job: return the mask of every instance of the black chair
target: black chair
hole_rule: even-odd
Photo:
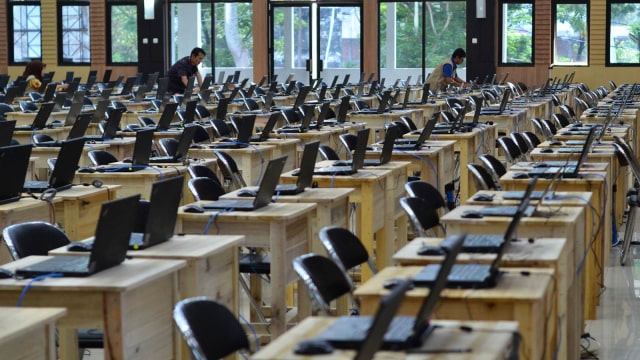
[[[548,134],[551,139],[557,132],[557,128],[551,120],[545,119],[541,119],[540,121],[545,132],[545,136],[546,138]]]
[[[259,106],[258,102],[251,98],[247,97],[245,97],[244,100],[244,104],[248,111],[256,111],[261,109],[260,104]]]
[[[498,188],[491,176],[486,169],[479,165],[475,164],[467,164],[467,168],[476,187],[476,191],[485,190],[498,190]]]
[[[321,229],[318,234],[320,240],[322,244],[331,258],[346,271],[351,270],[366,262],[372,273],[376,274],[378,270],[373,260],[369,255],[361,240],[357,236],[347,229],[335,226],[328,226]]]
[[[40,93],[36,91],[32,91],[28,94],[31,101],[36,102],[41,101],[42,97],[43,99],[43,94]]]
[[[312,303],[315,309],[320,311],[326,315],[331,315],[330,302],[351,293],[353,289],[353,285],[343,269],[332,260],[326,257],[315,254],[306,254],[298,257],[293,260],[293,268],[306,287]]]
[[[224,138],[233,137],[233,133],[232,128],[228,125],[226,121],[221,119],[213,119],[209,121],[214,131],[214,134],[216,138]]]
[[[503,151],[508,162],[515,163],[519,161],[522,157],[522,153],[518,145],[511,138],[506,136],[499,137],[497,140],[499,146]]]
[[[563,116],[564,115],[567,119],[571,124],[577,120],[575,111],[569,105],[563,104],[559,106],[558,107]]]
[[[518,147],[520,149],[521,157],[526,159],[527,156],[532,149],[529,145],[529,144],[522,134],[517,132],[510,132],[510,137],[513,141]]]
[[[206,121],[211,120],[211,114],[209,110],[204,106],[200,104],[197,104],[195,110],[197,115],[199,119],[199,121]]]
[[[503,189],[499,182],[500,177],[501,177],[507,172],[506,168],[502,162],[494,156],[490,154],[483,154],[478,157],[482,163],[484,167],[493,179],[495,184],[498,189]]]
[[[226,183],[228,182],[227,186],[227,190],[229,190],[232,184],[235,189],[237,189],[248,186],[242,176],[236,163],[232,156],[222,151],[214,150],[214,154],[216,155],[218,167],[222,173]]]
[[[32,101],[19,101],[19,106],[22,112],[29,113],[37,113],[39,109],[36,103]]]
[[[627,191],[627,204],[629,208],[623,239],[621,255],[620,256],[620,264],[624,266],[628,257],[631,245],[638,245],[638,241],[633,241],[637,219],[637,211],[640,204],[640,199],[638,194],[640,189],[640,163],[634,153],[632,148],[620,137],[614,136],[614,140],[613,144],[621,166],[628,165],[634,177],[634,184],[632,188]]]
[[[434,186],[424,181],[417,180],[407,182],[404,187],[407,194],[411,197],[415,197],[420,198],[431,205],[437,210],[442,209],[441,211],[445,214],[448,210],[446,202],[444,198]]]
[[[3,240],[14,260],[34,255],[48,255],[49,251],[69,244],[71,241],[64,232],[55,226],[48,223],[36,221],[38,222],[27,222],[11,225],[5,228],[2,233]],[[78,343],[80,358],[86,348],[103,348],[103,336],[102,331],[91,329],[81,329],[78,333]]]
[[[218,200],[221,195],[225,194],[225,191],[220,183],[207,177],[198,177],[189,180],[188,187],[193,196],[196,201],[208,200],[213,201]]]
[[[609,80],[609,84],[611,91],[615,90],[617,87],[617,86],[613,80]]]
[[[112,101],[112,104],[113,108],[117,109],[121,109],[125,111],[127,111],[127,107],[126,106],[123,102],[119,101]]]
[[[5,113],[9,112],[13,112],[16,110],[11,105],[4,103],[0,103],[0,120],[6,120],[6,118]]]
[[[45,142],[53,142],[56,140],[50,136],[46,134],[38,133],[34,133],[32,136],[32,142],[37,145],[37,144]]]
[[[528,142],[531,148],[534,149],[539,145],[541,144],[541,141],[536,134],[530,131],[524,131],[522,134],[527,142]]]
[[[93,150],[89,151],[88,155],[94,166],[106,165],[114,162],[118,162],[118,159],[112,154],[105,150]]]
[[[195,129],[193,136],[193,140],[192,138],[193,143],[210,143],[211,139],[209,133],[203,126],[199,125],[194,125]]]
[[[370,108],[370,106],[366,101],[362,100],[356,100],[355,102],[355,106],[358,111],[359,111]]]
[[[219,179],[212,169],[204,165],[191,165],[188,167],[188,171],[191,177],[191,178],[206,177],[211,179],[221,184],[220,180]]]
[[[353,134],[349,133],[345,133],[338,136],[341,141],[349,158],[352,158],[352,152],[355,151],[357,142],[357,136]]]
[[[323,160],[340,160],[340,159],[337,153],[330,146],[326,145],[320,145],[318,150]]]
[[[416,131],[418,131],[417,127],[411,118],[407,116],[401,116],[400,119],[405,125],[406,127],[410,129],[411,132]]]
[[[178,146],[180,141],[174,138],[162,138],[159,140],[159,144],[161,148],[165,155],[170,156],[174,156],[177,152]]]
[[[414,197],[402,197],[400,200],[400,205],[408,216],[416,237],[432,235],[433,236],[446,235],[446,229],[440,222],[437,212],[434,206],[420,198]],[[434,228],[440,228],[442,234],[438,234]]]
[[[191,352],[193,358],[197,360],[208,360],[224,358],[233,353],[243,349],[250,350],[249,341],[245,332],[235,315],[224,306],[215,301],[205,297],[197,297],[183,300],[177,303],[173,312],[173,317],[176,324]]]
[[[569,126],[571,123],[567,117],[563,114],[552,114],[552,117],[556,124],[558,128],[563,128]]]
[[[145,116],[138,116],[138,120],[141,126],[155,126],[156,124],[156,123],[152,118]]]
[[[282,109],[281,112],[284,118],[288,124],[296,124],[300,123],[302,119],[300,116],[294,109],[289,108],[287,109]]]

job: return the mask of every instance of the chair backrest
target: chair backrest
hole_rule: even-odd
[[[156,123],[152,118],[145,116],[138,116],[138,120],[141,125],[144,126],[156,125]]]
[[[497,139],[498,144],[504,152],[508,162],[513,163],[518,162],[522,154],[522,153],[518,145],[510,138],[506,136],[503,136]]]
[[[417,180],[405,183],[405,190],[410,197],[415,197],[423,199],[426,202],[432,205],[436,209],[442,209],[446,213],[448,209],[444,198],[440,192],[432,185],[424,181]]]
[[[533,149],[531,148],[530,148],[529,144],[526,140],[521,133],[515,132],[510,132],[510,137],[520,150],[521,154],[527,154]]]
[[[479,165],[475,164],[467,164],[467,167],[471,175],[471,177],[476,187],[476,191],[485,190],[496,190],[498,189],[490,174],[488,173],[486,169]]]
[[[541,144],[541,141],[536,134],[530,131],[524,131],[522,134],[526,141],[528,142],[531,149],[535,149],[537,146]]]
[[[106,165],[110,163],[116,162],[119,160],[113,155],[105,150],[93,150],[89,151],[88,155],[94,166]]]
[[[189,180],[188,187],[193,196],[196,201],[208,200],[213,201],[218,200],[221,195],[225,194],[225,190],[220,183],[208,177],[197,177]]]
[[[428,230],[431,234],[431,236],[438,236],[434,228],[439,226],[444,236],[445,229],[440,223],[438,214],[434,206],[420,198],[414,197],[402,197],[400,200],[400,205],[408,216],[416,237],[417,236],[426,236]]]
[[[318,150],[323,160],[340,160],[339,156],[338,155],[335,151],[334,149],[327,145],[320,145]]]
[[[52,137],[46,134],[40,133],[34,133],[32,137],[32,141],[36,144],[44,142],[52,142],[56,140],[52,138]]]
[[[502,162],[494,156],[490,154],[483,154],[478,157],[482,163],[484,167],[491,176],[493,180],[497,188],[498,186],[500,177],[501,177],[507,172],[506,168]]]
[[[318,234],[320,240],[322,244],[331,258],[346,271],[353,269],[353,268],[366,262],[369,266],[373,274],[378,272],[377,268],[372,260],[363,244],[357,236],[347,229],[334,226],[329,226],[321,229]]]
[[[14,260],[33,255],[47,255],[50,250],[69,244],[70,240],[63,231],[55,226],[45,222],[26,222],[9,226],[3,229],[2,235],[5,243]]]
[[[287,122],[289,124],[294,124],[299,123],[301,122],[301,118],[297,112],[293,109],[282,109],[281,112],[284,118]]]
[[[212,119],[211,118],[211,114],[209,110],[204,106],[201,104],[197,104],[196,107],[195,112],[196,110],[196,115],[199,117],[200,121],[204,121]]]
[[[307,254],[298,257],[293,260],[293,266],[294,270],[306,286],[312,303],[315,307],[326,315],[330,315],[330,302],[342,296],[350,294],[353,289],[351,281],[342,268],[330,259],[316,254]]]
[[[222,151],[213,150],[217,158],[217,162],[218,166],[224,177],[230,181],[236,189],[239,188],[246,187],[247,185],[240,172],[236,162],[235,161],[232,156]]]
[[[195,143],[210,143],[211,139],[208,132],[203,126],[199,125],[194,125],[195,129],[192,141]]]
[[[170,156],[174,156],[177,152],[179,142],[177,139],[173,138],[161,138],[159,141],[160,146],[165,155]]]
[[[6,120],[6,116],[5,115],[6,112],[13,112],[16,110],[11,105],[4,103],[0,103],[0,120]]]
[[[576,114],[574,110],[569,105],[563,104],[559,106],[558,107],[558,108],[561,112],[569,121],[570,122],[574,122],[576,119]]]
[[[571,123],[568,118],[565,115],[557,113],[556,114],[552,114],[552,117],[558,126],[556,127],[561,128],[562,128],[570,125]]]
[[[550,134],[551,137],[556,134],[557,130],[556,126],[554,124],[551,120],[545,119],[540,119],[542,126],[546,133]]]
[[[219,119],[211,119],[210,122],[215,133],[215,136],[219,138],[224,137],[231,137],[233,136],[231,127],[227,124],[225,120]]]
[[[357,142],[357,136],[353,134],[350,133],[340,134],[339,137],[340,139],[347,152],[348,156],[352,158],[352,152],[355,151]]]
[[[401,116],[400,119],[410,130],[411,131],[413,131],[417,130],[417,127],[411,118],[407,116]]]
[[[224,306],[214,300],[204,297],[197,297],[183,300],[177,303],[173,312],[173,317],[177,326],[189,348],[194,359],[203,360],[220,359],[242,349],[250,349],[249,341],[245,332],[235,315]]]
[[[195,165],[191,165],[188,167],[188,171],[191,177],[192,178],[203,177],[207,177],[219,183],[221,183],[219,179],[213,170],[208,167],[204,165],[201,165],[197,164]]]

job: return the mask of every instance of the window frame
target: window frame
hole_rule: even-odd
[[[516,67],[535,67],[535,10],[536,8],[535,1],[531,0],[501,0],[498,4],[498,8],[499,10],[497,28],[498,26],[498,66],[503,67],[511,66]],[[532,19],[531,23],[532,27],[531,32],[531,62],[521,63],[503,62],[502,55],[505,44],[503,42],[503,34],[504,10],[504,4],[531,4],[532,8]]]
[[[57,33],[58,49],[57,54],[58,60],[58,64],[64,66],[91,66],[91,49],[89,48],[89,62],[70,62],[64,60],[63,51],[63,37],[62,8],[65,6],[86,6],[89,10],[89,18],[91,11],[91,4],[89,0],[63,0],[65,1],[58,0],[56,5],[57,23]],[[91,30],[89,25],[89,46],[91,42]],[[90,18],[88,22],[90,25]]]
[[[138,27],[139,15],[139,7],[137,1],[133,0],[107,0],[105,5],[106,7],[105,11],[106,21],[108,18],[109,26],[105,30],[105,38],[107,51],[106,62],[107,66],[137,66],[140,58],[140,54],[138,52],[138,61],[130,62],[114,62],[112,55],[113,54],[112,47],[112,26],[113,24],[111,20],[112,11],[112,7],[117,6],[135,6],[137,11],[136,18],[136,31],[137,35],[139,35],[137,27]],[[139,37],[135,44],[139,52]]]
[[[567,66],[576,67],[585,66],[589,66],[590,60],[590,56],[591,52],[590,50],[591,44],[590,40],[591,32],[589,28],[590,20],[590,0],[582,0],[579,2],[568,0],[554,0],[552,3],[552,27],[553,25],[552,40],[553,62],[554,66],[558,66],[563,67]],[[557,6],[562,4],[575,5],[586,5],[586,19],[587,37],[586,35],[587,43],[587,57],[585,63],[556,63],[556,41],[557,37],[556,33],[557,29]]]
[[[637,62],[631,63],[611,63],[611,40],[610,42],[611,35],[611,5],[614,4],[640,4],[640,0],[608,0],[606,2],[606,6],[605,41],[605,67],[636,67],[640,66],[640,58]]]
[[[8,65],[25,65],[31,60],[42,60],[42,8],[41,1],[37,0],[9,0],[7,6],[7,26],[9,46],[8,47]],[[40,7],[40,26],[39,30],[40,34],[40,57],[29,58],[25,61],[15,61],[15,53],[13,44],[15,43],[13,21],[13,6],[36,6]]]

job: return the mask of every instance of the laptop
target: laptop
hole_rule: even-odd
[[[0,205],[13,202],[20,200],[23,187],[29,164],[29,160],[32,150],[32,144],[19,145],[0,147],[0,166],[6,174],[10,174],[10,176],[0,176]]]
[[[326,102],[321,105],[319,114],[315,122],[312,122],[309,126],[310,129],[320,130],[324,124],[324,122],[328,114],[331,109],[331,104],[328,102]]]
[[[0,147],[9,146],[11,142],[13,134],[16,124],[17,120],[4,120],[0,122]]]
[[[113,109],[108,112],[109,115],[104,126],[104,132],[100,135],[86,135],[84,136],[87,141],[93,141],[102,142],[110,140],[116,137],[122,115],[124,113],[124,109]]]
[[[82,112],[83,104],[82,102],[74,102],[70,107],[64,120],[64,121],[57,119],[52,120],[57,123],[53,124],[53,127],[72,126],[75,122],[77,118],[80,114]]]
[[[136,81],[137,77],[133,76],[134,77],[128,77],[125,82],[119,95],[129,95],[131,92]]]
[[[420,308],[415,316],[395,316],[384,335],[381,348],[388,350],[405,350],[420,347],[429,335],[433,329],[430,324],[429,320],[440,298],[440,294],[445,287],[449,273],[453,266],[466,235],[455,235],[446,238],[440,245],[446,254],[441,266],[437,266],[434,283],[428,294],[424,299]],[[374,321],[372,317],[366,316],[342,316],[324,330],[317,335],[315,339],[327,341],[337,348],[344,349],[357,349],[361,347],[367,333],[371,328]],[[401,281],[400,291],[405,284]]]
[[[95,238],[90,256],[53,256],[46,260],[15,270],[16,277],[31,278],[45,274],[60,273],[65,277],[86,277],[120,264],[125,261],[129,238],[134,226],[135,214],[140,198],[140,194],[102,203],[95,234]]]
[[[57,112],[62,111],[63,108],[65,104],[67,97],[66,93],[62,92],[57,92],[59,93],[56,93],[54,98],[53,100],[54,106],[52,111]]]
[[[405,90],[404,94],[403,101],[399,106],[393,106],[389,109],[394,110],[402,110],[407,108],[407,105],[409,101],[410,95],[411,93],[409,85],[405,86]]]
[[[253,136],[250,138],[250,142],[264,142],[269,140],[269,136],[275,126],[275,125],[278,120],[282,115],[279,113],[274,113],[270,115],[270,116],[261,132],[259,136]]]
[[[218,75],[217,82],[216,80],[216,85],[219,85],[224,83],[225,77],[225,71],[220,71]]]
[[[89,125],[92,115],[93,114],[82,114],[78,116],[70,130],[66,139],[67,140],[84,137]],[[59,147],[64,141],[55,140],[51,141],[38,142],[35,146],[38,147]]]
[[[286,161],[288,156],[282,156],[269,161],[265,172],[260,183],[256,197],[252,200],[245,200],[241,199],[237,200],[230,200],[224,199],[211,202],[204,204],[203,208],[207,210],[218,210],[231,209],[241,211],[252,211],[264,207],[270,203]]]
[[[494,260],[491,264],[481,264],[475,263],[454,265],[449,274],[447,280],[447,288],[457,288],[474,289],[495,287],[500,276],[499,265],[516,231],[518,224],[529,204],[529,196],[535,185],[538,179],[534,178],[529,183],[524,197],[507,229],[503,239],[503,245]],[[440,271],[438,263],[425,266],[414,278],[414,284],[417,286],[434,286],[439,276]]]
[[[380,158],[376,159],[364,159],[364,166],[380,166],[386,164],[391,161],[393,151],[395,148],[394,144],[397,139],[400,135],[400,129],[396,126],[389,126],[387,129],[380,156]],[[333,163],[333,166],[340,166],[351,165],[353,160],[340,160]]]
[[[179,105],[178,103],[167,103],[165,106],[163,111],[155,127],[155,131],[166,131],[170,130],[171,126],[171,122],[173,119],[176,111]]]
[[[511,91],[509,88],[505,88],[502,96],[500,105],[498,108],[492,107],[486,107],[481,109],[480,114],[481,115],[498,115],[503,114],[505,110],[510,97],[511,97]]]
[[[78,138],[64,141],[61,145],[58,157],[54,167],[51,173],[48,181],[28,181],[24,183],[23,190],[28,193],[40,193],[52,188],[58,191],[62,191],[71,188],[73,179],[84,147],[85,138]]]
[[[39,110],[36,114],[33,121],[31,125],[23,125],[15,126],[15,130],[29,131],[43,129],[47,127],[47,122],[50,116],[54,106],[54,103],[41,103]]]
[[[249,143],[251,140],[251,136],[253,132],[255,121],[255,116],[248,116],[242,118],[240,122],[238,131],[238,135],[235,141],[229,142],[224,142],[217,144],[213,145],[213,149],[239,149],[249,147]]]
[[[437,113],[432,114],[431,118],[428,120],[417,139],[403,139],[405,138],[396,139],[393,146],[393,150],[403,151],[407,151],[420,150],[425,141],[430,137],[435,127],[437,120],[439,116],[439,112],[435,112]]]
[[[422,96],[420,101],[409,101],[405,103],[408,105],[420,105],[427,104],[428,102],[429,93],[430,89],[430,83],[426,82],[423,86],[422,92]]]
[[[50,102],[54,99],[56,89],[58,84],[56,83],[49,83],[46,88],[42,98],[38,100],[34,101],[37,102]]]
[[[23,89],[21,87],[17,86],[12,86],[8,88],[7,87],[5,94],[5,95],[2,101],[3,102],[11,105],[15,99],[17,97],[24,93]]]
[[[314,175],[351,175],[355,173],[364,166],[365,155],[367,144],[369,138],[370,128],[366,128],[358,131],[357,136],[356,148],[353,155],[352,161],[350,166],[346,165],[342,166],[333,166],[318,168],[314,168]]]
[[[378,108],[374,109],[363,109],[356,112],[358,114],[380,114],[384,113],[388,111],[387,106],[391,97],[391,90],[386,90],[383,94],[382,98],[380,99]]]
[[[335,120],[331,119],[332,120],[323,120],[323,124],[332,126],[346,123],[346,118],[349,111],[351,109],[350,98],[349,96],[345,96],[340,99],[340,105],[339,105]]]
[[[153,129],[147,129],[142,131],[137,132],[134,147],[133,154],[131,160],[131,165],[125,164],[117,165],[101,166],[97,168],[97,171],[102,172],[132,172],[144,169],[149,166],[149,162],[153,139]]]
[[[580,177],[579,173],[581,166],[585,163],[599,128],[594,127],[590,130],[577,162],[575,166],[555,167],[552,166],[548,167],[542,167],[534,168],[527,173],[531,177],[553,178],[557,172],[561,172],[561,178],[576,178]]]
[[[158,156],[149,158],[149,163],[181,163],[187,155],[190,145],[191,145],[196,128],[197,125],[186,125],[184,128],[180,137],[176,152],[173,156]]]
[[[302,120],[299,125],[287,125],[277,130],[278,133],[304,133],[308,132],[312,120],[315,114],[315,105],[304,105],[304,116]]]

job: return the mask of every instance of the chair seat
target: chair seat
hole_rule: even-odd
[[[81,348],[103,348],[103,331],[98,329],[79,329],[78,332],[78,346]]]
[[[262,254],[252,252],[250,253],[241,253],[239,260],[239,273],[245,273],[270,274],[271,262],[270,256]]]

